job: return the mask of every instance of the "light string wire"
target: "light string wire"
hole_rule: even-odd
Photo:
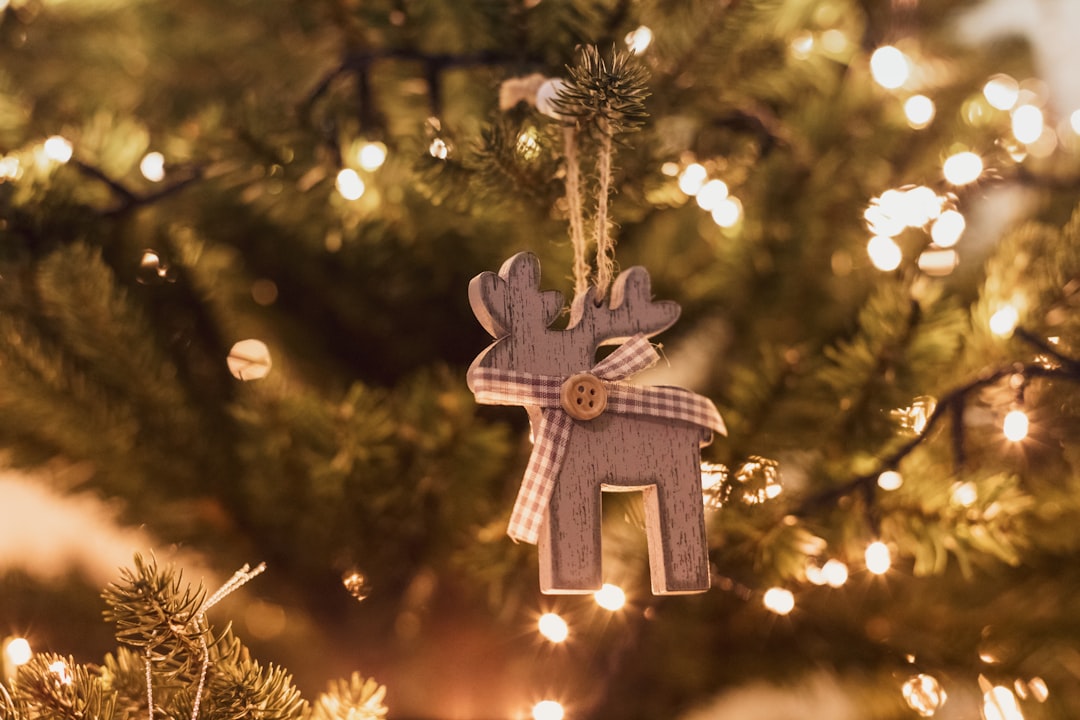
[[[190,720],[197,720],[200,712],[201,702],[210,663],[209,650],[205,635],[208,629],[205,622],[205,613],[229,595],[265,571],[267,563],[261,563],[253,569],[247,563],[243,566],[213,594],[208,598],[195,616],[189,622],[202,632],[199,639],[202,661]],[[152,684],[152,656],[149,646],[146,650],[146,669],[147,693],[149,720],[154,720],[155,711]]]

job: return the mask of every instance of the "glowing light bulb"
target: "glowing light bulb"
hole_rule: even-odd
[[[1000,110],[1010,110],[1016,103],[1019,97],[1019,84],[1010,76],[1003,74],[998,74],[989,79],[983,88],[983,93],[986,99],[991,106]]]
[[[779,615],[787,615],[794,609],[795,603],[793,594],[785,588],[773,587],[766,591],[763,598],[763,603],[766,608],[772,612]]]
[[[881,575],[888,571],[891,567],[891,553],[887,545],[880,541],[875,541],[868,546],[865,552],[865,563],[867,570],[876,575]]]
[[[925,674],[919,674],[909,678],[902,687],[902,693],[907,704],[922,717],[931,717],[947,702],[947,694],[935,677]]]
[[[705,183],[698,191],[696,197],[697,204],[704,210],[711,211],[722,201],[728,197],[729,191],[728,186],[722,181],[718,179],[713,179]]]
[[[954,246],[958,241],[966,228],[966,221],[963,215],[955,210],[945,210],[931,226],[931,237],[934,243],[940,247],[947,248]]]
[[[1013,442],[1018,442],[1027,437],[1029,429],[1029,420],[1025,412],[1019,409],[1014,409],[1005,415],[1003,422],[1003,432],[1006,438]]]
[[[48,138],[44,144],[44,150],[45,154],[49,159],[59,163],[67,163],[73,155],[73,148],[72,143],[62,136],[55,135]]]
[[[929,97],[920,94],[910,97],[904,104],[904,112],[909,125],[914,129],[921,129],[927,127],[932,121],[936,113],[936,108],[934,103]]]
[[[718,202],[711,212],[712,219],[719,226],[723,228],[732,228],[741,220],[743,213],[743,208],[740,200],[733,196],[728,196]]]
[[[903,485],[903,477],[899,472],[891,470],[882,472],[878,477],[877,483],[880,488],[889,491],[897,490]]]
[[[356,171],[350,168],[344,168],[338,174],[336,178],[335,185],[339,193],[347,200],[354,201],[363,196],[366,188],[365,184]]]
[[[26,639],[19,637],[9,640],[4,649],[4,653],[12,666],[20,666],[29,662],[33,654],[31,647]]]
[[[428,150],[429,154],[436,159],[445,160],[449,154],[449,145],[441,138],[434,138],[429,145]]]
[[[906,55],[894,46],[886,45],[875,50],[870,59],[870,65],[872,77],[878,84],[887,89],[898,89],[909,79],[911,67],[910,62]]]
[[[141,174],[148,180],[152,182],[160,182],[165,178],[164,157],[160,152],[153,151],[146,154],[142,159],[139,166]]]
[[[989,320],[989,328],[994,335],[1001,337],[1007,337],[1011,335],[1017,326],[1019,319],[1019,315],[1017,310],[1012,304],[1006,304],[995,312]]]
[[[943,172],[946,180],[955,185],[965,185],[973,182],[981,176],[984,168],[983,162],[980,156],[970,151],[963,151],[948,157],[943,165]]]
[[[360,149],[357,155],[357,161],[361,168],[367,171],[371,172],[376,170],[384,164],[387,157],[387,149],[386,145],[380,142],[366,142]]]
[[[532,714],[533,720],[563,720],[565,713],[563,706],[556,701],[550,700],[546,700],[537,703],[532,709]]]
[[[12,180],[17,179],[20,173],[20,163],[17,157],[10,155],[0,157],[0,181],[5,180]]]
[[[973,482],[957,483],[952,489],[951,498],[954,503],[962,507],[970,507],[976,503],[978,499],[978,491],[976,486]]]
[[[941,214],[944,199],[936,194],[932,189],[926,186],[917,186],[899,194],[898,199],[895,203],[897,216],[905,222],[908,227],[921,227]]]
[[[651,29],[643,25],[637,28],[626,35],[625,40],[628,49],[634,54],[639,55],[645,52],[650,45],[653,39],[653,33]]]
[[[815,43],[813,34],[807,31],[803,31],[796,36],[791,42],[791,49],[794,56],[800,59],[806,59],[811,53]]]
[[[901,248],[889,237],[879,236],[873,236],[867,244],[867,251],[873,265],[879,270],[886,272],[894,270],[901,264],[903,257]]]
[[[550,641],[556,643],[563,643],[568,637],[569,632],[568,625],[562,617],[554,613],[546,613],[538,619],[538,629],[541,635]]]
[[[61,659],[49,664],[48,669],[52,672],[57,675],[59,680],[62,684],[69,685],[73,682],[72,678],[65,663]]]
[[[1021,105],[1012,112],[1012,131],[1015,138],[1019,141],[1026,144],[1035,143],[1043,133],[1044,127],[1044,117],[1041,109],[1033,105]]]
[[[828,585],[835,588],[841,587],[848,581],[849,573],[847,565],[841,561],[836,559],[831,559],[826,562],[822,568],[823,577]]]
[[[1070,114],[1070,126],[1074,133],[1080,134],[1080,109],[1079,109]]]
[[[707,171],[705,167],[698,163],[690,163],[682,172],[679,177],[678,184],[681,191],[689,196],[695,196],[701,189],[705,183],[707,175]]]
[[[1024,720],[1024,716],[1019,706],[1017,699],[1011,690],[1003,686],[994,686],[984,694],[984,704],[982,710],[984,720]]]
[[[616,585],[605,583],[600,590],[594,593],[594,599],[599,606],[605,609],[613,612],[622,608],[626,602],[626,596],[624,591]]]

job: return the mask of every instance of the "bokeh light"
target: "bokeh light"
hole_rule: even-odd
[[[539,618],[537,623],[540,634],[553,643],[562,643],[568,638],[569,632],[568,625],[562,617],[555,613],[545,613]]]
[[[1016,307],[1010,304],[1006,304],[997,310],[989,319],[989,328],[994,335],[1001,337],[1007,337],[1011,335],[1015,329],[1019,321],[1019,315]]]
[[[59,163],[66,163],[73,157],[73,148],[72,143],[62,136],[55,135],[48,138],[44,144],[44,151],[47,158]]]
[[[982,158],[974,152],[964,151],[955,154],[946,159],[943,165],[943,172],[946,180],[955,185],[964,185],[972,183],[980,177],[984,168]]]
[[[354,201],[362,197],[366,188],[365,184],[356,171],[350,168],[344,168],[337,174],[335,185],[341,196],[347,200]]]
[[[887,545],[880,541],[875,541],[868,546],[865,552],[865,563],[867,570],[876,575],[882,575],[890,569],[892,564],[891,553]]]
[[[867,252],[874,267],[885,272],[895,270],[901,264],[903,257],[902,250],[891,238],[882,236],[874,236],[868,241]]]
[[[794,609],[795,603],[793,594],[785,588],[773,587],[765,592],[763,598],[763,604],[770,611],[779,615],[787,615]]]
[[[141,174],[148,180],[152,182],[160,182],[165,178],[164,156],[159,152],[153,151],[146,154],[142,159],[139,166]]]
[[[983,94],[987,101],[992,107],[1002,110],[1011,110],[1019,99],[1019,85],[1015,79],[1008,75],[999,74],[991,77],[983,87]]]
[[[594,593],[594,599],[599,606],[605,609],[613,612],[621,609],[626,604],[626,596],[624,591],[619,587],[613,584],[605,583],[602,588]]]
[[[910,127],[914,129],[922,129],[928,126],[932,121],[936,113],[936,108],[934,103],[929,97],[920,94],[910,97],[904,104],[904,113]]]
[[[894,46],[886,45],[875,50],[870,59],[870,67],[873,78],[878,84],[887,89],[898,89],[908,80],[911,70],[910,61],[904,53]]]
[[[1004,419],[1002,428],[1004,434],[1007,439],[1013,442],[1018,442],[1027,437],[1029,430],[1029,420],[1027,414],[1023,411],[1019,409],[1014,409],[1007,413]]]
[[[563,720],[565,713],[563,706],[559,702],[552,700],[544,700],[534,705],[532,709],[532,714],[533,720]]]

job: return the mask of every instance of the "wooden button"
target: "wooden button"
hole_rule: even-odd
[[[572,417],[579,420],[590,420],[596,418],[604,411],[607,401],[607,392],[600,379],[591,373],[579,373],[568,378],[561,386],[561,401],[563,409]]]

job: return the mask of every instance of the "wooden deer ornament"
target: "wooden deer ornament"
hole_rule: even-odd
[[[710,583],[700,470],[700,448],[711,441],[713,431],[727,432],[712,402],[680,388],[631,386],[621,380],[654,364],[659,357],[646,338],[672,326],[681,311],[674,301],[653,302],[647,270],[638,266],[622,272],[614,282],[609,303],[597,305],[594,289],[575,300],[568,325],[563,331],[549,327],[564,308],[561,293],[540,290],[540,261],[532,254],[520,253],[507,260],[498,273],[484,272],[470,282],[469,297],[475,316],[496,341],[477,357],[468,371],[468,382],[479,403],[526,406],[532,423],[535,443],[507,532],[514,539],[539,544],[541,590],[545,593],[589,593],[601,588],[601,491],[643,491],[653,593],[657,594],[703,593]],[[601,362],[596,361],[597,348],[610,343],[621,346]]]

